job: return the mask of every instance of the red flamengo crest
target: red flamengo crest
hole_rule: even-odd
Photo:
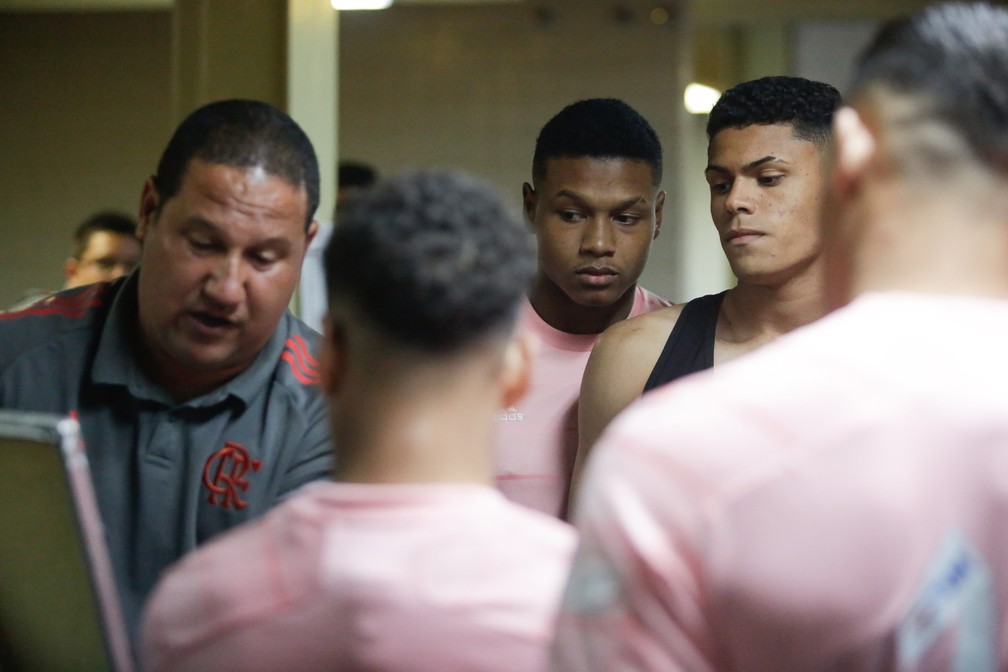
[[[243,492],[248,489],[249,483],[244,477],[250,468],[254,471],[259,471],[262,461],[252,459],[247,449],[238,443],[227,441],[224,446],[208,459],[203,470],[203,483],[210,492],[208,502],[213,505],[240,510],[246,507],[247,503],[241,499],[239,489]]]

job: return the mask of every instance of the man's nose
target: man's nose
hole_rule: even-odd
[[[612,225],[606,216],[599,215],[591,218],[587,221],[583,232],[581,244],[582,252],[599,256],[605,256],[612,255],[615,250],[615,238]]]
[[[730,213],[735,214],[743,212],[751,215],[755,209],[755,185],[751,184],[749,180],[740,179],[736,179],[732,184],[731,188],[725,201],[725,206]]]
[[[233,306],[239,303],[244,299],[245,287],[245,270],[240,258],[227,256],[221,258],[216,261],[204,283],[204,292],[208,298],[223,306]]]

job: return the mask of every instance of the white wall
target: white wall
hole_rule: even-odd
[[[794,50],[794,74],[810,79],[827,82],[835,86],[844,94],[850,80],[851,68],[854,58],[869,41],[878,27],[878,21],[867,19],[807,21],[796,24],[793,36]]]
[[[169,78],[170,12],[105,12],[101,13],[0,14],[0,266],[0,308],[10,306],[28,288],[58,289],[63,283],[62,262],[71,252],[73,227],[98,209],[115,208],[136,215],[144,179],[155,170],[157,159],[171,131]]]
[[[525,3],[488,6],[400,7],[378,12],[344,12],[340,20],[339,157],[370,161],[384,174],[420,167],[458,168],[472,172],[493,184],[518,209],[522,182],[529,181],[535,140],[542,125],[564,106],[581,98],[609,96],[625,99],[652,123],[662,140],[666,159],[664,186],[669,192],[665,229],[654,246],[643,283],[662,294],[674,295],[677,288],[677,230],[681,224],[677,147],[681,111],[681,52],[684,45],[676,21],[657,26],[647,19],[653,2],[622,2],[631,13],[623,22],[617,19],[609,3],[555,3],[546,17]]]
[[[623,0],[628,16],[617,18],[611,2],[543,2],[533,3],[404,6],[380,12],[346,12],[340,19],[339,156],[373,161],[383,173],[421,166],[457,167],[476,173],[496,186],[518,208],[521,182],[528,180],[535,138],[542,124],[568,102],[585,97],[617,95],[641,111],[657,129],[665,148],[666,223],[644,275],[644,284],[676,301],[720,289],[731,282],[710,223],[702,174],[706,147],[702,117],[687,117],[681,107],[681,92],[690,75],[690,28],[675,19],[659,26],[646,18],[653,1]],[[70,232],[75,224],[96,208],[113,207],[135,212],[142,177],[151,171],[173,125],[170,90],[171,16],[169,11],[84,13],[0,14],[0,276],[0,307],[10,304],[28,287],[55,287],[61,283],[60,264],[70,250]],[[794,23],[772,21],[746,27],[750,37],[739,79],[771,73],[750,69],[785,71],[845,86],[850,59],[875,27],[873,20],[819,20]]]

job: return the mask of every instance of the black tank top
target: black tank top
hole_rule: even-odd
[[[725,292],[692,299],[684,306],[654,367],[644,387],[644,393],[688,374],[713,367],[715,334],[719,312]]]

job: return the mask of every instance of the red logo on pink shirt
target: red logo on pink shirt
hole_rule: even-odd
[[[262,464],[261,460],[252,459],[247,449],[238,443],[229,441],[208,459],[203,470],[203,483],[210,492],[208,502],[213,505],[240,510],[246,507],[247,503],[241,499],[240,492],[245,492],[250,484],[244,477],[250,468],[254,471],[258,471]]]

